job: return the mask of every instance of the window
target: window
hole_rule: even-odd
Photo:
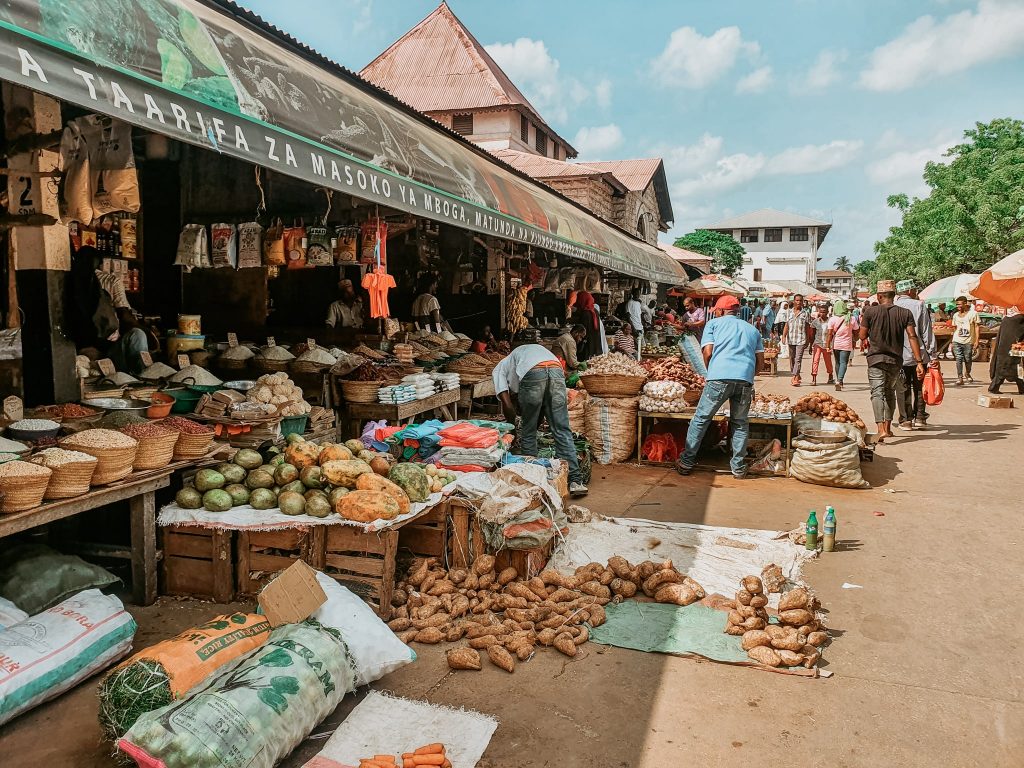
[[[755,268],[753,271],[753,279],[756,283],[762,281],[763,273],[763,268]]]
[[[521,139],[523,142],[528,144],[529,140],[529,120],[525,115],[521,115]]]
[[[535,145],[536,150],[542,155],[547,156],[547,135],[538,129],[536,132]]]
[[[473,114],[459,114],[453,116],[452,128],[456,132],[463,135],[469,135],[473,134]]]
[[[741,236],[740,243],[755,243],[759,241],[758,230],[754,229],[748,230],[741,230]]]
[[[646,231],[645,218],[644,214],[641,214],[638,219],[637,224],[637,234],[641,239],[646,240]]]
[[[808,228],[804,227],[797,227],[793,228],[790,228],[790,242],[803,242],[808,241],[809,237],[808,232]]]
[[[782,228],[766,228],[765,231],[764,242],[782,242]]]
[[[552,157],[557,160],[559,157],[559,146],[556,142],[552,142]]]

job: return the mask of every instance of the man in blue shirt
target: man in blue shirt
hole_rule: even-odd
[[[771,338],[775,322],[776,314],[773,306],[774,302],[766,301],[761,311],[761,317],[760,330],[762,339],[766,340]]]
[[[755,372],[763,366],[764,348],[760,333],[751,325],[742,321],[739,316],[740,303],[734,296],[723,296],[716,302],[714,310],[721,315],[706,324],[701,342],[703,356],[708,372],[706,384],[687,432],[685,450],[677,461],[677,472],[689,476],[697,462],[697,453],[714,416],[727,400],[730,406],[729,421],[731,431],[731,469],[734,477],[743,478],[747,472],[745,459],[749,428],[749,411],[752,399]]]

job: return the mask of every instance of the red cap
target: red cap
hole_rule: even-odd
[[[740,305],[739,301],[735,296],[729,295],[722,295],[716,302],[713,307],[715,311],[729,311],[738,308]]]

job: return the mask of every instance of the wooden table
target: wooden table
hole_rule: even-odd
[[[450,390],[438,393],[428,398],[401,404],[361,403],[347,403],[346,407],[349,424],[348,434],[354,436],[359,434],[362,424],[368,421],[386,420],[393,425],[411,422],[415,416],[438,410],[445,419],[452,421],[457,420],[458,401],[461,395],[460,390]]]
[[[691,421],[697,409],[693,408],[682,412],[669,413],[638,411],[637,430],[637,441],[636,454],[638,463],[659,466],[668,464],[665,462],[652,462],[642,458],[643,426],[644,420],[680,420]],[[792,453],[791,448],[793,422],[792,417],[785,419],[775,419],[755,417],[750,417],[747,424],[754,425],[771,426],[785,429],[786,435],[784,446],[786,453],[786,474],[789,474]],[[729,415],[717,412],[711,419],[715,422],[728,421]]]
[[[82,496],[49,502],[31,510],[0,516],[0,538],[5,537],[127,499],[130,509],[133,598],[138,605],[149,605],[155,601],[157,594],[157,568],[155,491],[169,486],[169,479],[174,470],[192,462],[176,462],[168,467],[158,470],[137,473],[115,484],[94,488]]]
[[[496,396],[493,380],[489,375],[487,377],[473,384],[460,384],[460,391],[461,395],[457,405],[466,409],[466,418],[472,418],[472,410],[473,400],[486,397],[492,397]]]
[[[953,340],[953,327],[935,327],[933,331],[936,341],[936,359],[942,359],[947,353],[951,354],[951,347]],[[997,336],[999,331],[982,326],[979,329],[979,345],[973,357],[975,362],[984,362],[986,358],[983,349],[993,339]]]

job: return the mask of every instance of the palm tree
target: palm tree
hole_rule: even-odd
[[[834,265],[836,270],[847,272],[850,272],[852,265],[849,258],[845,256],[841,256],[835,260]]]

